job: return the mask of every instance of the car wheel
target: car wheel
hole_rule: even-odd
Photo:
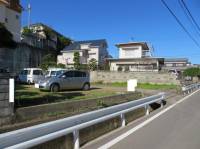
[[[90,84],[89,83],[85,83],[83,87],[83,90],[86,91],[90,89]]]
[[[59,92],[60,89],[58,84],[52,84],[51,88],[51,92]]]

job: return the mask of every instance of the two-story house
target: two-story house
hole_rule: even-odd
[[[0,23],[3,23],[8,30],[12,33],[13,37],[13,38],[16,42],[20,42],[20,36],[21,24],[21,16],[22,8],[19,0],[0,0]]]
[[[107,49],[108,48],[107,43],[105,39],[101,39],[97,40],[93,40],[79,41],[75,41],[68,46],[67,46],[61,51],[61,55],[58,55],[57,59],[57,63],[60,63],[65,64],[65,65],[70,67],[73,66],[74,62],[73,60],[74,58],[74,54],[75,52],[79,52],[80,56],[80,63],[83,64],[88,64],[91,59],[96,59],[99,66],[103,64],[105,60],[109,55]]]
[[[145,42],[130,42],[128,43],[122,43],[115,45],[118,47],[119,51],[119,58],[117,59],[108,59],[110,66],[110,70],[113,71],[158,71],[161,67],[162,64],[163,66],[164,59],[162,58],[156,58],[152,57],[152,48]]]

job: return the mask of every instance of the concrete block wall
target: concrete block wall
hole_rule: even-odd
[[[0,127],[3,124],[8,123],[11,119],[13,112],[13,108],[11,104],[9,102],[9,77],[4,76],[0,75]]]
[[[127,80],[132,79],[137,79],[139,83],[144,83],[161,84],[180,84],[180,81],[176,79],[176,76],[172,74],[165,73],[153,72],[112,72],[96,71],[92,71],[94,72],[90,72],[90,81],[93,82],[97,82],[101,81],[105,83],[120,82],[127,82]]]

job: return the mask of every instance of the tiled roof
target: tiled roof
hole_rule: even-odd
[[[81,45],[84,44],[89,44],[89,46],[93,46],[94,47],[103,45],[101,44],[106,44],[107,47],[107,43],[105,39],[99,39],[97,40],[92,40],[78,41],[74,41],[73,43],[68,46],[67,46],[62,50],[65,51],[80,50],[81,50]]]

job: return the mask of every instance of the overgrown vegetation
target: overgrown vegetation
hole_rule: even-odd
[[[71,43],[71,39],[69,38],[67,38],[63,36],[59,36],[58,39],[57,48],[59,51],[62,50]]]
[[[16,48],[17,44],[13,39],[13,36],[11,32],[7,30],[7,29],[2,22],[1,24],[0,22],[0,47],[15,48]]]
[[[46,70],[51,67],[60,68],[66,68],[66,66],[65,65],[60,63],[58,65],[56,62],[56,57],[51,54],[47,54],[49,55],[44,56],[40,65],[40,68],[44,70]]]
[[[24,35],[32,34],[33,32],[33,30],[28,28],[29,27],[24,27],[22,33]]]
[[[196,77],[200,77],[200,68],[189,68],[187,69],[183,72],[184,77],[185,76]]]

